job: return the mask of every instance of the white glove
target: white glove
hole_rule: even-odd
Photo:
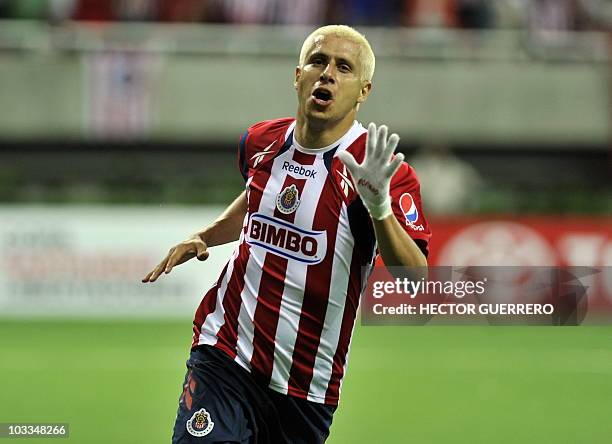
[[[378,129],[374,123],[369,123],[365,155],[362,165],[358,164],[352,154],[345,151],[338,153],[338,158],[347,167],[356,186],[357,191],[364,205],[373,219],[380,220],[392,214],[391,202],[389,190],[391,180],[404,158],[403,154],[399,153],[391,159],[399,140],[399,136],[394,133],[387,139],[388,127],[382,124]]]

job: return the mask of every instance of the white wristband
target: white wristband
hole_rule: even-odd
[[[376,220],[381,220],[387,217],[393,213],[389,196],[380,204],[369,208],[367,208],[372,218]]]

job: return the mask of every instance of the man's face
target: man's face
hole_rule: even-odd
[[[336,122],[345,118],[353,111],[349,119],[354,120],[357,104],[365,101],[371,89],[371,82],[362,80],[362,64],[360,58],[360,48],[359,44],[349,39],[332,35],[320,35],[314,38],[313,44],[307,53],[302,67],[296,67],[295,84],[298,96],[298,111],[306,119],[324,122]]]

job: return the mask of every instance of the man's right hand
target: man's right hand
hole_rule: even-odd
[[[179,265],[195,257],[202,262],[208,258],[209,254],[207,250],[207,245],[197,234],[191,238],[186,240],[171,248],[165,258],[150,272],[142,279],[142,283],[155,282],[162,273],[169,274],[174,266]]]

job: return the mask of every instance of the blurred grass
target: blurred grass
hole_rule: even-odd
[[[548,443],[610,443],[612,435],[612,327],[357,327],[339,410],[336,414],[329,443]],[[1,320],[0,328],[0,422],[69,422],[71,437],[66,442],[94,444],[101,443],[169,443],[191,335],[190,321],[91,321]],[[29,439],[27,443],[49,442],[42,439]]]

